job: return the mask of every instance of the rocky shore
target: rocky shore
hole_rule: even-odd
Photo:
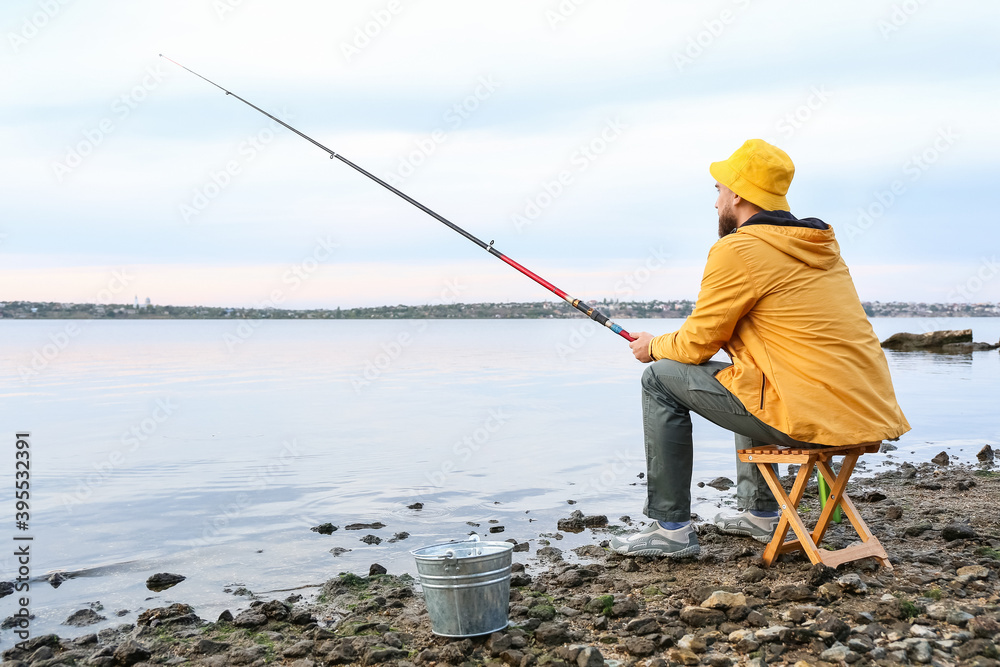
[[[369,575],[343,574],[326,582],[315,595],[256,600],[213,619],[201,619],[197,610],[183,603],[144,611],[136,622],[71,639],[45,634],[3,653],[5,664],[16,666],[245,665],[440,665],[482,664],[575,666],[752,665],[1000,665],[1000,510],[1000,474],[992,468],[992,451],[982,451],[979,466],[957,466],[940,457],[919,465],[887,463],[884,471],[852,482],[851,494],[867,523],[889,552],[894,569],[889,572],[868,559],[834,569],[812,565],[800,554],[787,554],[768,570],[758,560],[764,545],[748,539],[722,535],[710,524],[699,525],[701,556],[678,561],[622,558],[596,545],[580,547],[572,555],[550,545],[516,556],[511,583],[509,628],[488,636],[458,640],[435,637],[418,587],[408,575],[396,576],[373,564]],[[847,521],[832,528],[825,543],[838,547],[857,538]],[[608,525],[593,519],[583,527],[596,533],[638,528],[640,522]],[[814,489],[803,503],[803,517],[817,514]]]

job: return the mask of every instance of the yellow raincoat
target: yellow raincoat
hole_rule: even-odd
[[[731,356],[733,364],[715,376],[758,419],[800,441],[829,445],[846,445],[897,437],[911,429],[896,400],[886,359],[862,306],[832,230],[778,224],[745,224],[712,246],[695,309],[678,331],[651,340],[650,356],[692,364],[707,362],[721,347]]]

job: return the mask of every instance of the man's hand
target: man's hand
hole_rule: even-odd
[[[633,334],[637,339],[629,343],[631,349],[636,359],[644,363],[648,363],[654,360],[649,356],[649,350],[650,342],[654,336],[646,331]]]

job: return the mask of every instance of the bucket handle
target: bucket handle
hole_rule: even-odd
[[[456,555],[453,549],[449,549],[443,554],[444,558],[444,563],[443,568],[446,573],[451,573],[457,571],[458,567]]]
[[[444,561],[444,568],[446,572],[453,572],[458,570],[457,558],[453,549],[447,549],[443,555]],[[470,541],[477,543],[481,541],[478,534],[472,534]]]

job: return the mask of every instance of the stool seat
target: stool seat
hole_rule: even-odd
[[[873,536],[846,492],[847,483],[861,454],[879,452],[882,442],[869,442],[855,445],[841,446],[818,446],[814,448],[786,448],[770,446],[738,450],[738,457],[741,461],[756,464],[781,508],[781,516],[773,536],[762,556],[765,565],[770,566],[781,553],[802,550],[813,564],[822,563],[831,567],[872,556],[886,569],[892,570],[888,555],[877,538]],[[797,511],[814,466],[830,486],[830,495],[810,533]],[[822,549],[818,546],[822,541],[835,510],[839,506],[861,538],[862,543],[835,550]],[[773,463],[800,464],[799,469],[790,493],[786,493],[773,467]],[[834,473],[829,460],[836,455],[844,457],[839,473]],[[790,527],[797,539],[784,540]]]

